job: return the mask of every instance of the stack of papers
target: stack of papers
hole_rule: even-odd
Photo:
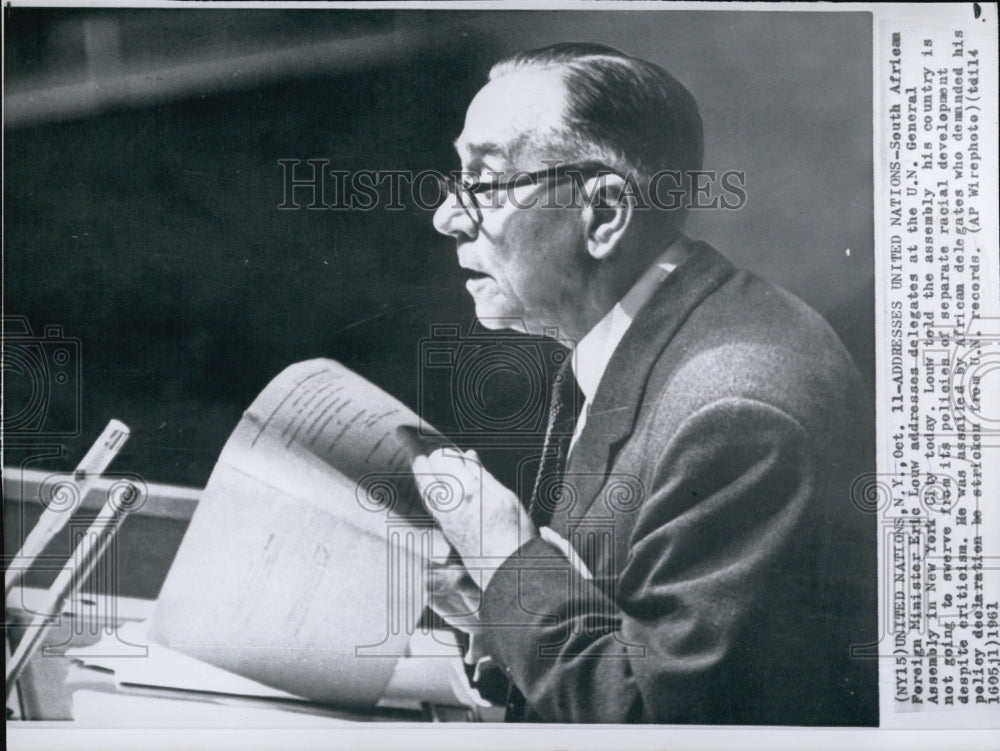
[[[296,727],[328,726],[379,717],[366,717],[312,702],[209,664],[149,640],[147,622],[128,622],[96,644],[67,649],[66,656],[74,659],[79,666],[71,672],[67,682],[73,688],[73,719],[88,725],[115,727],[165,725],[191,727],[211,726]],[[419,711],[426,704],[490,707],[468,683],[458,645],[450,631],[415,635],[409,648],[417,654],[450,646],[453,655],[429,657],[405,656],[399,660],[378,708]],[[113,656],[115,640],[146,647],[147,656]]]

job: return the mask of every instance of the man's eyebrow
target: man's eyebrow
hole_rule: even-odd
[[[462,142],[460,137],[453,140],[453,146],[457,152],[461,153],[465,149],[473,159],[480,159],[486,156],[498,156],[502,158],[506,161],[509,156],[509,149],[507,145],[501,144],[494,142],[470,143]]]

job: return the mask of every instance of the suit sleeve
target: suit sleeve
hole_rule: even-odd
[[[574,572],[556,548],[536,538],[501,565],[483,595],[483,620],[492,655],[500,662],[542,720],[557,722],[636,722],[687,723],[705,721],[726,695],[726,680],[734,680],[732,665],[744,659],[756,636],[782,608],[783,586],[779,577],[802,542],[815,481],[807,434],[792,417],[766,403],[729,397],[703,407],[682,422],[660,449],[631,535],[623,571],[611,572],[612,588],[602,587]]]

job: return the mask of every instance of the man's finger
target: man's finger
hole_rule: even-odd
[[[426,466],[427,471],[422,472],[418,470],[419,463],[414,464],[414,474],[423,504],[430,514],[436,518],[455,510],[472,499],[469,481],[463,482],[460,478],[453,474],[434,469],[431,465]]]
[[[455,510],[463,504],[471,503],[482,497],[482,472],[478,465],[468,466],[465,456],[450,449],[435,451],[428,456],[415,458],[412,465],[415,478],[424,504],[432,514],[445,513]]]
[[[463,494],[467,497],[478,495],[481,489],[484,472],[479,464],[467,459],[465,454],[449,449],[442,449],[431,453],[428,457],[428,462],[432,472],[438,474],[441,479],[448,478],[461,484],[463,490]]]
[[[418,486],[427,481],[427,478],[432,475],[430,464],[426,455],[416,455],[411,462],[411,466]]]
[[[401,425],[396,428],[394,435],[396,442],[402,449],[411,462],[418,456],[424,456],[436,450],[446,446],[450,447],[453,445],[442,435],[422,435],[414,426]]]

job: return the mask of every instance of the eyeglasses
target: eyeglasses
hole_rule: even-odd
[[[511,188],[537,185],[539,180],[557,180],[569,178],[585,178],[611,174],[615,172],[608,166],[595,162],[582,162],[554,165],[546,169],[531,172],[515,171],[511,180],[505,181],[501,180],[461,182],[458,175],[440,176],[441,190],[444,196],[454,194],[459,205],[477,228],[483,221],[483,208],[496,209],[501,207],[497,201],[500,191],[507,191]],[[477,196],[484,196],[491,193],[495,194],[485,208]]]

